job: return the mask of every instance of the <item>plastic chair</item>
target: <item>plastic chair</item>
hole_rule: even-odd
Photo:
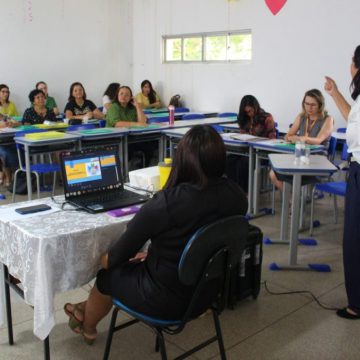
[[[56,173],[60,171],[60,166],[52,162],[50,154],[49,154],[49,163],[38,163],[30,165],[30,172],[35,174],[36,178],[37,192],[37,196],[39,200],[40,197],[40,179],[39,174],[53,173],[52,197],[54,196],[56,181]],[[17,151],[19,164],[19,168],[14,172],[13,187],[12,202],[15,202],[16,192],[16,188],[17,174],[21,171],[26,173],[26,168],[22,161],[23,157],[22,153],[23,149],[23,144],[16,144]],[[16,133],[15,137],[25,136],[26,133],[42,132],[45,130],[37,129],[33,129],[35,130],[21,131]]]
[[[182,120],[186,120],[199,119],[204,119],[205,117],[205,115],[200,113],[192,113],[188,114],[184,114],[182,117]]]
[[[328,158],[330,161],[334,161],[336,153],[337,138],[336,140],[336,138],[332,136],[330,139],[329,143],[328,154]]]
[[[334,209],[334,222],[337,223],[337,214],[338,210],[337,203],[337,196],[341,196],[344,197],[346,192],[346,181],[329,181],[327,182],[319,183],[314,186],[312,193],[311,201],[310,224],[310,237],[313,233],[314,223],[314,201],[316,192],[327,193],[333,195]],[[345,142],[344,144],[341,157],[342,162],[340,164],[335,162],[333,163],[341,170],[347,170],[347,160],[348,156],[347,149],[347,145]],[[319,221],[315,221],[315,226],[319,226]]]
[[[68,126],[67,130],[66,130],[67,132],[74,131],[84,130],[93,129],[95,128],[95,125],[93,124],[83,124],[79,125],[72,125]]]
[[[179,107],[175,108],[175,113],[185,112],[189,112],[190,111],[189,108],[183,107]]]
[[[346,128],[339,128],[338,127],[337,132],[342,133],[346,133]]]
[[[224,113],[220,113],[219,112],[218,117],[222,118],[229,117],[237,117],[237,113],[233,112],[222,112]]]
[[[241,216],[232,216],[214,222],[199,229],[189,240],[184,249],[178,265],[178,273],[179,279],[183,284],[193,288],[193,293],[186,310],[181,319],[167,320],[153,317],[135,311],[118,300],[113,298],[114,309],[112,315],[105,351],[103,359],[108,359],[113,333],[140,321],[151,328],[156,333],[156,341],[155,350],[160,351],[162,360],[167,359],[166,348],[163,333],[174,335],[180,333],[188,322],[196,318],[209,309],[212,311],[216,335],[187,351],[176,359],[183,359],[213,342],[217,341],[219,346],[221,359],[226,359],[225,350],[218,316],[222,311],[227,303],[229,287],[230,271],[239,262],[248,234],[248,222]],[[120,325],[116,326],[116,320],[119,309],[135,318]],[[202,291],[210,291],[206,299],[201,299]]]

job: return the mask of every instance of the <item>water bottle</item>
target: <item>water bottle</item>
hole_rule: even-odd
[[[174,125],[174,121],[175,107],[172,105],[171,104],[168,108],[169,112],[169,126],[173,126]]]
[[[160,162],[158,165],[159,169],[160,181],[160,189],[162,189],[165,185],[167,181],[171,171],[172,165],[172,159],[170,158],[166,158],[165,157],[164,162]]]
[[[295,161],[294,159],[295,164],[300,164],[300,160],[303,155],[303,154],[305,151],[305,146],[304,142],[297,141],[295,145]]]

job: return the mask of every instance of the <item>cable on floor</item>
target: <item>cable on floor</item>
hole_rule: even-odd
[[[263,283],[266,291],[270,294],[273,295],[282,295],[301,294],[309,294],[318,305],[322,308],[326,310],[330,310],[335,311],[340,309],[338,308],[329,306],[321,303],[318,299],[311,291],[306,290],[302,290],[283,292],[277,292],[271,291],[268,287],[266,279]]]

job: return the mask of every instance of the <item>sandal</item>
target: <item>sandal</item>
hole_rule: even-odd
[[[81,331],[80,334],[81,334],[83,338],[85,343],[90,346],[95,342],[97,336],[95,335],[95,337],[91,337],[89,336],[94,336],[94,335],[90,335],[85,333],[83,329],[83,327],[81,327]]]
[[[337,313],[337,316],[347,319],[354,320],[360,319],[360,314],[353,314],[349,312],[347,307],[345,307],[345,308],[337,310],[336,315]]]
[[[72,331],[78,334],[82,333],[82,330],[83,320],[78,319],[75,315],[76,312],[80,312],[83,313],[82,309],[80,308],[79,304],[75,304],[67,303],[64,306],[64,311],[67,316],[69,316],[69,320],[68,325]],[[69,311],[67,307],[70,305],[73,307],[73,311]]]

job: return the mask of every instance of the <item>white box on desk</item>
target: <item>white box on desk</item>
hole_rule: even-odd
[[[159,170],[158,166],[151,167],[135,170],[129,172],[129,177],[130,185],[153,191],[157,191],[160,190],[160,179]]]

